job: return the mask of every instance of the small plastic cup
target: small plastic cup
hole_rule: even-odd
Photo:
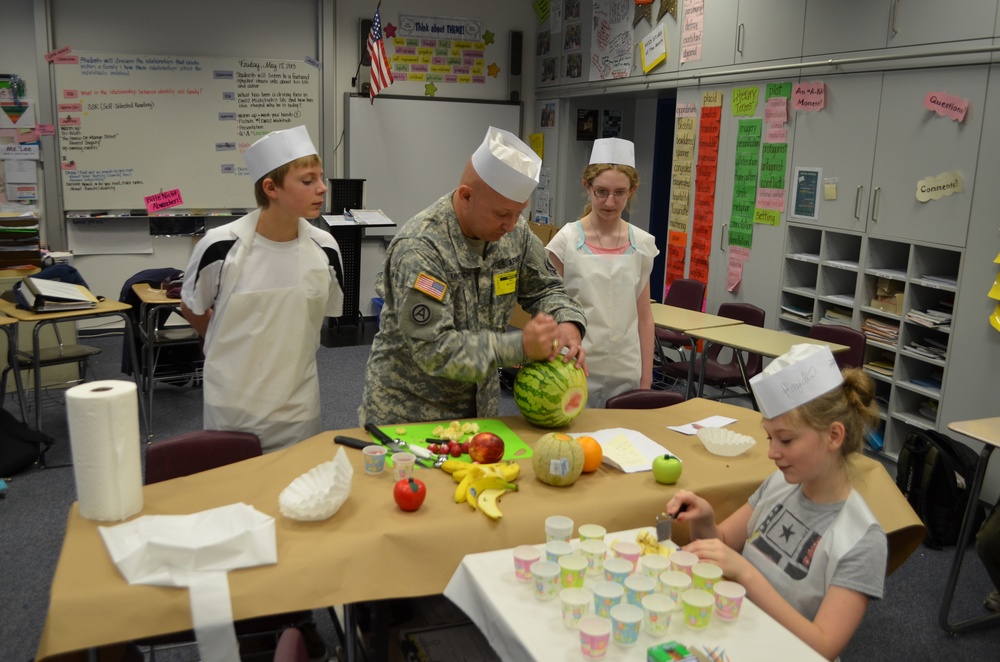
[[[635,573],[626,578],[624,585],[626,599],[628,603],[641,608],[642,598],[653,593],[656,588],[656,581],[646,575],[639,573]]]
[[[578,532],[581,542],[587,540],[598,540],[603,541],[606,534],[606,528],[597,524],[584,524],[579,527]]]
[[[659,577],[662,572],[669,570],[670,566],[669,558],[658,554],[647,554],[640,557],[637,571],[654,579],[656,583],[656,591],[662,591],[662,586]]]
[[[604,562],[607,552],[607,545],[602,540],[592,539],[586,539],[581,541],[580,546],[580,551],[582,556],[587,559],[588,563],[587,575],[598,575],[603,573],[604,566]]]
[[[541,559],[541,553],[535,546],[529,545],[520,545],[514,549],[513,553],[516,577],[520,580],[526,582],[532,580],[531,565]]]
[[[574,523],[572,519],[564,516],[554,515],[546,518],[545,525],[546,541],[560,540],[568,543],[573,535]]]
[[[660,574],[659,580],[663,588],[662,593],[674,601],[674,610],[680,610],[682,606],[681,594],[692,587],[692,578],[683,572],[670,570]]]
[[[592,588],[594,597],[594,611],[597,615],[608,618],[610,617],[610,609],[614,606],[621,603],[624,598],[624,589],[622,585],[612,581],[603,580],[594,583]]]
[[[630,562],[634,571],[642,550],[638,543],[632,541],[618,540],[613,543],[612,550],[615,556],[622,558]]]
[[[713,594],[699,589],[688,589],[682,593],[684,624],[689,628],[695,630],[703,630],[707,628],[711,619],[715,599]]]
[[[652,636],[660,636],[665,634],[669,628],[674,602],[667,596],[658,593],[654,593],[644,597],[641,602],[644,616],[643,621],[645,631]]]
[[[546,560],[558,563],[559,557],[573,553],[573,546],[568,542],[560,540],[553,540],[546,543],[545,548],[546,556]]]
[[[690,577],[693,577],[693,566],[700,561],[695,554],[681,550],[675,550],[670,557],[670,566],[671,570],[682,571]]]
[[[364,468],[367,475],[378,475],[383,473],[385,466],[385,462],[387,450],[381,446],[366,446],[363,451]]]
[[[629,561],[618,557],[611,557],[604,560],[604,578],[609,581],[613,581],[623,585],[627,577],[632,574],[633,570],[632,565]]]
[[[542,601],[547,601],[555,598],[561,588],[559,580],[560,576],[560,569],[557,563],[549,561],[540,560],[533,563],[530,568],[533,580],[535,598]]]
[[[563,588],[559,594],[562,607],[562,615],[563,623],[567,628],[574,629],[578,628],[579,622],[583,617],[589,613],[593,602],[593,596],[591,592],[585,589],[577,587]]]
[[[397,481],[412,478],[416,456],[411,453],[402,452],[404,453],[395,453],[392,458],[393,462],[393,471],[394,477]]]
[[[715,583],[713,588],[715,596],[715,609],[714,614],[717,619],[726,622],[733,622],[738,619],[742,603],[746,593],[745,589],[742,585],[731,581],[723,580]]]
[[[558,563],[561,570],[560,581],[563,588],[582,588],[588,564],[587,559],[578,554],[568,554],[559,557]]]
[[[580,639],[581,653],[585,659],[601,659],[606,655],[612,631],[612,624],[609,619],[595,615],[588,615],[581,618],[578,624]]]
[[[637,642],[640,629],[643,619],[643,609],[632,604],[622,603],[611,608],[610,613],[612,624],[612,636],[615,642],[621,646],[626,647],[632,646]]]
[[[712,593],[714,584],[722,579],[723,574],[721,568],[713,563],[705,562],[698,562],[692,568],[692,580],[693,588],[700,589]]]

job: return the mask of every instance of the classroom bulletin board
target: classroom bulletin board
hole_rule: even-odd
[[[255,208],[252,185],[241,155],[250,144],[268,132],[305,124],[318,147],[320,70],[305,61],[242,57],[199,57],[78,52],[75,61],[54,66],[57,95],[59,159],[65,210],[146,210],[145,197],[176,190],[183,201],[169,210],[238,210]]]

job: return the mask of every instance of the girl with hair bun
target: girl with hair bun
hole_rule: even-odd
[[[668,503],[665,511],[690,524],[692,542],[683,548],[722,568],[724,576],[745,586],[748,598],[827,659],[835,659],[847,645],[864,616],[869,600],[882,598],[887,557],[887,537],[860,494],[852,487],[850,456],[860,451],[866,432],[879,421],[872,379],[860,369],[838,370],[832,354],[826,345],[796,345],[750,381],[764,418],[762,424],[768,438],[768,457],[778,466],[742,507],[718,525],[708,501],[688,491],[678,491]]]

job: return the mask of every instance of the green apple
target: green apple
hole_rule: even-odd
[[[668,453],[661,456],[657,456],[652,463],[652,472],[656,481],[662,484],[673,484],[677,482],[682,472],[682,462],[676,457]]]

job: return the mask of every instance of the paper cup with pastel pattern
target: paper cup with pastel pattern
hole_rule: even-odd
[[[587,559],[580,555],[576,554],[568,554],[559,557],[558,563],[561,571],[560,579],[562,588],[582,588],[588,564]]]
[[[669,558],[670,562],[670,569],[683,572],[689,576],[693,576],[693,566],[700,561],[695,554],[681,550],[675,550]]]
[[[595,614],[606,618],[610,618],[610,609],[624,600],[624,587],[616,582],[604,580],[595,582],[592,587],[594,598]]]
[[[632,564],[628,560],[617,557],[611,557],[604,560],[604,579],[617,582],[623,586],[627,577],[632,574],[633,570]]]
[[[569,517],[557,515],[546,517],[545,524],[546,541],[560,540],[561,541],[569,542],[572,537],[574,526],[573,520]]]
[[[571,543],[560,540],[554,540],[546,542],[545,546],[546,560],[558,563],[559,557],[570,554],[574,551]]]
[[[578,628],[579,621],[590,612],[593,601],[593,595],[589,590],[581,588],[565,588],[560,591],[559,595],[562,608],[562,616],[563,624],[570,629],[574,629]]]
[[[625,579],[624,585],[626,600],[629,604],[640,607],[642,598],[655,592],[656,586],[656,581],[646,575],[639,573],[634,573]]]
[[[644,615],[643,625],[646,632],[652,636],[657,637],[665,634],[669,628],[674,602],[668,597],[659,593],[654,593],[643,597],[641,604]]]
[[[682,602],[681,597],[684,592],[692,587],[692,581],[691,577],[680,571],[669,570],[660,574],[659,581],[663,587],[662,592],[674,602],[674,609],[679,611],[682,607]]]
[[[745,588],[741,585],[735,582],[724,580],[715,583],[714,587],[715,601],[715,609],[714,614],[717,619],[726,622],[733,622],[738,619],[744,597],[746,593]]]
[[[587,540],[595,540],[604,541],[606,533],[606,528],[597,524],[583,524],[578,529],[579,538],[581,542]]]
[[[646,554],[640,557],[638,567],[638,571],[654,579],[657,585],[656,590],[661,592],[662,586],[659,580],[660,574],[670,569],[670,562],[668,557],[657,554]]]
[[[642,549],[636,542],[625,540],[617,540],[612,545],[612,551],[615,556],[629,561],[632,565],[634,571],[641,553]]]
[[[722,570],[718,565],[707,562],[698,562],[692,568],[692,578],[693,588],[700,589],[711,593],[715,583],[722,580],[723,575]]]
[[[544,601],[551,600],[555,598],[561,588],[560,581],[560,568],[557,563],[545,560],[541,560],[532,564],[530,569],[532,574],[535,598]]]
[[[580,542],[580,553],[588,562],[587,574],[594,576],[603,574],[605,558],[608,550],[607,544],[601,540],[591,539],[587,539]]]
[[[581,618],[578,624],[581,652],[585,659],[601,659],[606,655],[612,631],[612,624],[610,620],[596,615],[588,615]]]
[[[632,646],[637,642],[643,618],[643,610],[635,605],[624,603],[613,606],[610,612],[612,627],[612,638],[618,644],[624,647]]]
[[[541,553],[536,546],[529,545],[520,545],[515,548],[513,552],[516,577],[520,580],[526,582],[532,580],[531,565],[535,562],[541,559]]]
[[[684,624],[692,630],[704,630],[710,623],[715,600],[714,595],[700,589],[687,589],[682,595]]]

